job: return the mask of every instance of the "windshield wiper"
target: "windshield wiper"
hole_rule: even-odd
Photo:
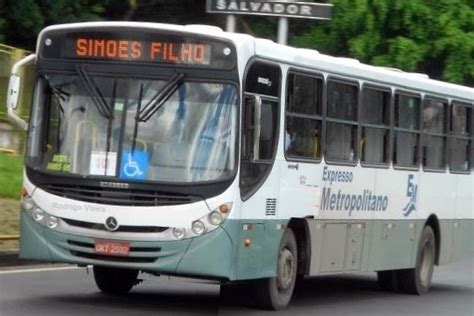
[[[178,73],[170,78],[164,87],[158,93],[154,95],[151,99],[144,107],[140,112],[138,116],[139,121],[144,122],[148,121],[163,105],[175,92],[179,88],[183,81],[184,73]]]
[[[65,102],[70,96],[70,94],[62,89],[62,86],[52,83],[50,79],[47,75],[43,75],[45,76],[42,76],[46,81],[51,91],[60,101]],[[61,102],[58,101],[57,104],[62,115],[63,113],[64,115],[64,110],[62,106]]]
[[[143,84],[141,84],[140,87],[139,93],[139,97],[137,107],[135,118],[134,127],[133,133],[132,144],[131,154],[133,155],[135,149],[138,130],[139,117],[140,113],[143,96]]]
[[[85,87],[98,111],[101,116],[105,118],[110,119],[111,110],[107,104],[102,94],[97,86],[94,82],[89,76],[82,65],[76,67],[77,72]]]

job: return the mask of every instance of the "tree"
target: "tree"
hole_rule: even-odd
[[[469,85],[474,85],[474,8],[471,0],[412,0],[408,1],[388,0],[333,0],[334,8],[333,20],[325,25],[318,25],[293,38],[292,45],[317,49],[328,54],[353,57],[370,64],[399,68],[406,71],[428,73],[430,77],[439,78],[447,81]]]
[[[0,10],[9,14],[1,14],[0,23],[0,37],[10,45],[16,46],[27,49],[33,50],[35,46],[38,33],[45,27],[52,24],[104,20],[109,12],[111,17],[117,14],[123,14],[128,8],[127,2],[110,0],[57,0],[53,1],[47,0],[6,0]]]

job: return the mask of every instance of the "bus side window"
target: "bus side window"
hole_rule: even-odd
[[[358,88],[356,84],[339,82],[340,81],[329,80],[327,86],[327,119],[325,143],[325,155],[327,160],[337,162],[354,164],[357,158],[357,139],[358,119],[357,115],[358,93]]]
[[[423,109],[423,167],[430,169],[444,170],[446,163],[445,155],[446,143],[446,127],[447,103],[431,99],[425,99]]]
[[[449,167],[451,171],[458,172],[469,172],[471,168],[471,160],[469,156],[473,155],[472,132],[472,107],[466,104],[462,104],[457,102],[453,102],[451,108],[450,132],[449,143],[449,150],[450,154],[449,161]]]
[[[381,90],[373,88],[364,87],[362,91],[363,97],[361,107],[361,123],[362,127],[361,136],[361,161],[366,163],[375,164],[387,164],[389,161],[389,146],[390,124],[390,92],[387,90]]]
[[[287,157],[321,160],[321,142],[320,140],[322,125],[322,79],[308,75],[296,74],[289,74],[287,86],[286,119],[284,146]]]
[[[418,154],[420,138],[420,97],[408,95],[406,94],[396,93],[395,98],[394,129],[394,166],[403,167],[417,168],[419,163],[419,156]]]

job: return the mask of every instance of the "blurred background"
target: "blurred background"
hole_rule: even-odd
[[[364,63],[401,69],[405,71],[425,73],[432,78],[474,87],[474,0],[332,0],[307,2],[329,2],[334,4],[332,20],[324,22],[291,19],[288,40],[290,46],[316,49],[320,52],[336,56],[356,58]],[[25,145],[24,132],[18,130],[7,122],[5,103],[9,72],[12,64],[34,50],[38,33],[45,27],[52,24],[91,21],[141,21],[183,24],[207,24],[225,27],[225,16],[205,14],[205,0],[0,0],[0,236],[18,234],[18,202],[22,171],[22,155]],[[237,20],[237,31],[276,40],[278,20],[274,18],[239,16]],[[16,241],[0,241],[0,248],[16,248]]]

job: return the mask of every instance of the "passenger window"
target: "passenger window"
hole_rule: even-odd
[[[423,166],[427,169],[431,169],[444,170],[446,163],[445,157],[446,143],[447,103],[431,99],[427,99],[424,101],[423,114]]]
[[[325,143],[325,157],[329,160],[354,163],[357,158],[356,149],[357,151],[357,129],[358,125],[357,118],[358,88],[356,84],[351,84],[333,81],[329,81],[327,85],[327,119]]]
[[[290,157],[296,157],[321,160],[321,145],[322,113],[322,79],[303,75],[291,74],[288,77],[287,94],[287,104],[285,136],[284,142],[286,155]]]
[[[419,162],[419,154],[418,154],[420,138],[420,98],[418,97],[397,93],[395,97],[394,130],[394,148],[393,157],[394,165],[400,167],[409,167],[414,168],[418,166]]]
[[[362,127],[361,136],[361,161],[366,163],[375,164],[387,164],[389,160],[390,114],[390,92],[364,87],[362,96],[363,98],[361,106],[361,123]]]
[[[449,165],[451,171],[458,172],[469,172],[471,168],[470,161],[470,157],[472,149],[472,117],[471,119],[472,109],[468,105],[459,103],[452,103],[451,110],[450,134],[449,143],[449,150],[450,154]]]

